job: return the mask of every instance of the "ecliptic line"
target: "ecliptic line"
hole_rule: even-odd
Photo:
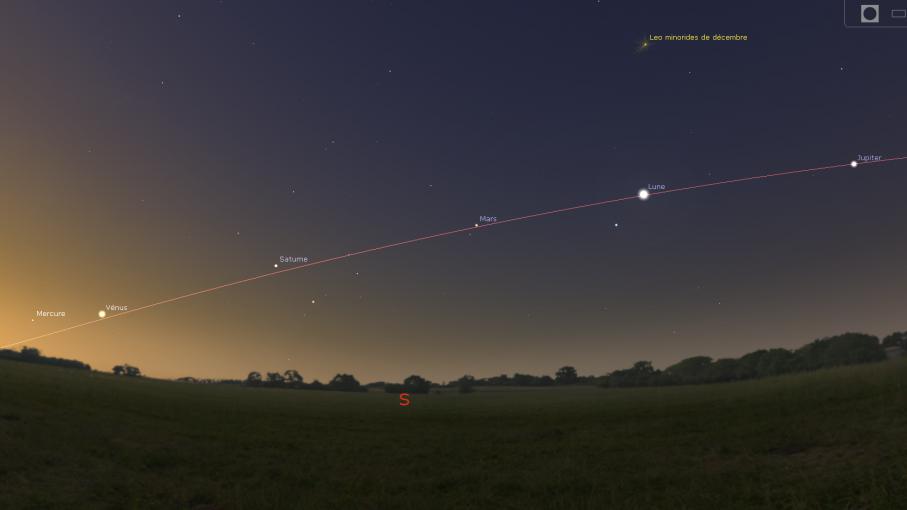
[[[88,321],[5,345],[0,348],[8,348],[48,337],[100,322],[109,320],[136,312],[211,292],[290,272],[370,253],[419,242],[487,228],[499,225],[516,222],[594,207],[632,200],[638,200],[639,196],[636,194],[627,196],[530,214],[489,223],[456,229],[365,249],[266,273],[226,283],[148,304],[112,315]],[[712,182],[660,191],[649,192],[649,197],[666,194],[714,187],[737,183],[791,175],[817,172],[848,167],[852,167],[852,162],[841,164],[829,165],[804,169],[784,171],[754,176]],[[857,166],[905,160],[907,155],[878,160],[859,162]]]

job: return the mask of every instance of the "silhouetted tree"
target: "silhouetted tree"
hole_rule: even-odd
[[[536,384],[539,378],[530,374],[514,373],[512,379],[512,384],[518,386],[531,386]]]
[[[884,350],[875,336],[857,333],[847,333],[840,335],[816,340],[802,347],[795,352],[797,367],[803,370],[809,370],[876,361],[885,359]]]
[[[743,356],[738,360],[738,366],[737,370],[738,378],[743,379],[762,377],[773,375],[778,375],[790,372],[796,370],[796,360],[793,352],[782,348],[766,349],[754,351]]]
[[[30,347],[23,346],[21,350],[21,356],[26,359],[33,360],[41,358],[41,353],[39,349]]]
[[[728,358],[723,358],[714,361],[709,368],[708,376],[705,382],[727,382],[732,381],[738,378],[738,362],[736,359]]]
[[[612,387],[620,387],[647,386],[655,384],[659,381],[660,372],[656,371],[652,366],[651,362],[647,361],[638,361],[631,368],[612,372],[607,378],[607,384]]]
[[[303,378],[296,370],[286,370],[283,376],[285,384],[293,388],[302,388]]]
[[[571,366],[564,366],[557,371],[555,375],[555,382],[559,384],[572,384],[576,383],[578,379],[577,372],[575,368]]]
[[[882,347],[894,347],[896,346],[901,348],[907,350],[907,331],[903,332],[895,332],[885,337],[882,342]]]
[[[403,380],[404,390],[410,393],[428,393],[431,386],[431,382],[417,375],[412,375]]]
[[[141,376],[141,372],[139,368],[126,364],[121,365],[117,365],[113,367],[112,371],[114,375],[123,376],[133,377],[137,377]]]
[[[262,382],[262,377],[260,373],[256,371],[251,371],[247,376],[244,382],[245,385],[254,387],[256,386],[260,386]]]
[[[664,372],[666,376],[677,383],[684,384],[689,384],[707,382],[712,363],[712,359],[707,356],[695,356],[683,360],[666,368]]]
[[[278,372],[268,372],[266,381],[265,381],[264,385],[268,387],[280,387],[284,385],[284,379],[282,375]]]
[[[470,393],[474,391],[475,379],[472,375],[465,375],[456,381],[457,388],[460,393]]]
[[[510,384],[511,380],[507,374],[502,374],[500,375],[481,379],[478,381],[479,385],[497,386]]]
[[[352,374],[338,374],[329,382],[328,387],[333,390],[346,391],[366,391],[355,378]]]

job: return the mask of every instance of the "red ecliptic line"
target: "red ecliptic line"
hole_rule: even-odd
[[[428,240],[480,229],[583,209],[632,200],[639,199],[638,194],[621,197],[526,215],[473,226],[423,236],[403,241],[383,245],[299,265],[230,282],[145,305],[106,317],[92,320],[5,345],[0,348],[7,348],[55,335],[99,322],[108,320],[169,303],[288,272],[328,263],[356,256]],[[713,182],[649,193],[649,197],[653,196],[713,187],[749,181],[850,167],[853,163],[846,163],[765,174],[761,175]],[[859,162],[858,166],[904,160],[907,156],[900,156],[872,161]]]

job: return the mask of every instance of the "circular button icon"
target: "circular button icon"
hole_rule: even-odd
[[[879,23],[879,4],[861,4],[860,10],[861,14],[861,23]]]

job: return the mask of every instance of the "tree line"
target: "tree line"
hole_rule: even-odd
[[[176,380],[183,382],[205,384],[233,384],[253,387],[347,391],[356,392],[366,391],[370,388],[382,389],[389,393],[428,393],[433,389],[454,388],[463,393],[468,393],[478,386],[505,386],[536,387],[583,384],[617,388],[626,387],[716,383],[750,379],[863,363],[875,362],[907,352],[907,331],[892,333],[880,341],[877,337],[860,333],[850,333],[819,339],[794,350],[779,348],[757,350],[736,358],[713,359],[707,356],[694,356],[680,361],[661,370],[655,369],[650,361],[638,361],[628,368],[616,370],[604,375],[580,375],[573,366],[564,366],[557,370],[554,376],[516,373],[481,378],[465,375],[456,380],[441,384],[433,382],[415,374],[408,377],[401,383],[375,382],[363,385],[351,374],[340,373],[325,384],[317,380],[307,383],[296,369],[282,372],[250,372],[244,380],[219,380],[182,377]],[[0,359],[5,359],[87,370],[92,369],[89,365],[76,360],[46,357],[36,348],[24,347],[18,352],[7,349],[0,350]],[[139,368],[123,363],[112,368],[114,375],[137,377],[142,375]]]
[[[759,378],[790,373],[811,371],[825,368],[882,361],[890,356],[898,356],[907,352],[907,332],[895,332],[879,341],[878,337],[859,333],[850,333],[819,339],[794,350],[779,348],[757,350],[736,358],[713,359],[707,356],[690,357],[661,370],[655,369],[650,361],[638,361],[628,368],[615,370],[605,375],[579,375],[573,366],[565,366],[557,370],[554,377],[516,373],[511,376],[505,374],[480,379],[467,375],[442,385],[436,384],[417,375],[408,376],[402,384],[374,383],[367,385],[382,387],[388,392],[427,393],[433,388],[455,388],[464,393],[471,392],[477,386],[517,386],[521,387],[590,384],[606,387],[658,386],[725,382]]]
[[[899,332],[888,336],[881,342],[874,336],[858,333],[850,333],[819,339],[794,350],[779,348],[757,350],[737,358],[713,359],[707,356],[696,356],[684,359],[662,370],[656,370],[649,361],[638,361],[630,368],[614,371],[600,379],[599,384],[606,387],[661,386],[667,385],[716,383],[759,378],[791,373],[811,371],[826,368],[881,361],[887,358],[886,350],[893,350],[892,354],[901,355],[907,348],[907,332]]]
[[[287,370],[283,372],[269,372],[263,377],[261,373],[256,371],[250,372],[242,383],[244,386],[291,389],[310,389],[344,391],[354,392],[367,391],[353,375],[344,373],[335,375],[328,383],[322,383],[316,379],[310,383],[305,383],[303,378],[297,370]]]
[[[67,368],[72,368],[86,370],[91,370],[90,365],[76,360],[43,356],[38,348],[22,347],[20,352],[8,349],[0,349],[0,359],[4,359],[25,362],[55,366]]]

